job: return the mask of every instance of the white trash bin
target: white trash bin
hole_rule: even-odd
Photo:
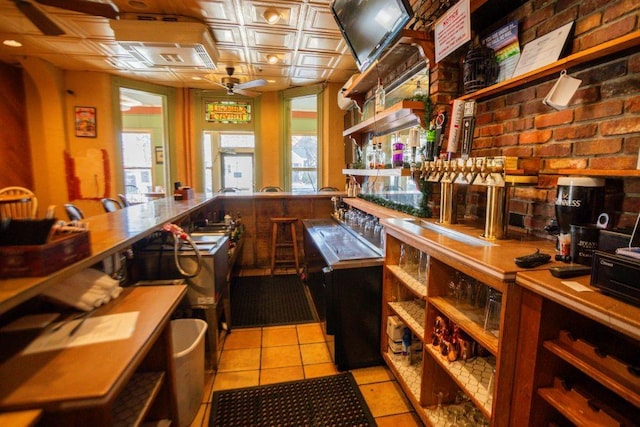
[[[177,319],[171,321],[171,330],[175,371],[177,410],[178,408],[178,427],[184,427],[189,426],[195,417],[202,403],[204,384],[204,338],[207,328],[207,323],[200,319]]]

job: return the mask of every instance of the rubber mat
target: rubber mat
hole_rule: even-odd
[[[296,275],[277,275],[273,276],[256,276],[238,277],[234,279],[231,289],[231,323],[233,328],[268,326],[301,323],[307,323],[317,321],[316,315],[311,305],[311,299],[302,280]]]
[[[258,427],[280,426],[297,427],[342,426],[346,427],[363,426],[376,426],[375,421],[351,373],[347,372],[335,375],[311,379],[253,387],[214,392],[212,412],[209,427],[253,426]]]

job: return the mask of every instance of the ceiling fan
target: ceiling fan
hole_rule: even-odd
[[[36,3],[43,5],[86,14],[104,17],[110,19],[118,19],[119,15],[119,11],[116,6],[110,3],[101,3],[89,0],[35,0]],[[19,10],[45,35],[54,36],[65,34],[63,30],[39,8],[35,6],[32,2],[24,0],[13,0]]]
[[[268,83],[263,79],[256,79],[241,84],[239,79],[234,77],[233,76],[235,69],[232,65],[228,67],[226,67],[227,77],[223,77],[218,84],[226,89],[228,95],[232,95],[235,93],[246,96],[253,97],[260,95],[260,93],[255,91],[245,90],[252,88],[266,85]]]

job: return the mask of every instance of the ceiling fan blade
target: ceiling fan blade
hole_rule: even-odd
[[[239,86],[235,86],[232,91],[233,92],[238,94],[241,95],[249,97],[256,97],[260,95],[261,95],[261,93],[247,90],[243,89],[237,87]]]
[[[54,36],[65,34],[65,32],[43,12],[29,2],[21,0],[15,0],[14,2],[19,10],[45,35]]]
[[[255,79],[257,80],[252,80],[247,82],[235,85],[234,89],[235,88],[238,89],[245,89],[262,86],[267,85],[267,84],[266,80],[262,79]]]
[[[104,17],[110,19],[118,19],[119,15],[119,11],[116,6],[110,3],[100,3],[88,0],[34,0],[37,2],[44,5],[91,15]]]

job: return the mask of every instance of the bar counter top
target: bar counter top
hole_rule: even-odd
[[[206,206],[215,200],[236,199],[263,199],[324,198],[332,196],[343,196],[345,192],[324,192],[307,194],[284,192],[258,192],[254,193],[231,193],[205,194],[196,193],[192,199],[176,200],[172,197],[161,198],[138,204],[110,213],[101,214],[85,218],[83,222],[88,223],[91,252],[90,256],[76,263],[55,272],[47,276],[0,279],[0,314],[38,295],[49,285],[69,277],[114,254],[129,248],[133,244],[158,230],[166,223],[176,222]]]

